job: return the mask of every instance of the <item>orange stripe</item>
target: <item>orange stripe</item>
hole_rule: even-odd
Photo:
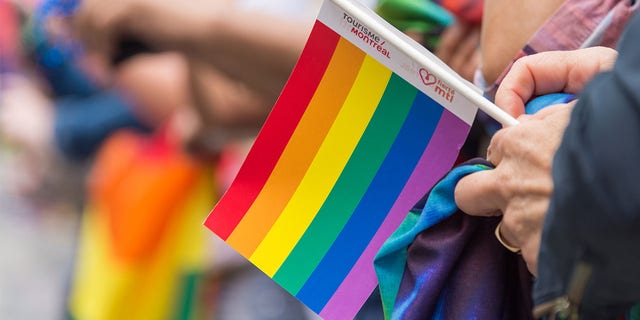
[[[249,258],[277,219],[298,186],[344,102],[356,78],[365,55],[362,51],[344,39],[340,39],[333,57],[321,82],[297,128],[261,192],[236,228],[226,241],[245,257]]]

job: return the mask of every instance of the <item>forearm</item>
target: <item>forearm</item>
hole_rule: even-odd
[[[207,63],[191,58],[189,65],[189,83],[194,106],[205,126],[227,128],[242,128],[251,127],[255,133],[262,124],[275,100],[268,99],[248,88],[243,84],[229,78]]]
[[[220,70],[231,77],[242,81],[268,96],[277,97],[289,76],[302,50],[309,30],[308,26],[296,22],[277,19],[262,14],[232,11],[223,14],[221,19],[215,20],[210,39],[203,39],[201,48],[192,52],[208,60]]]
[[[495,81],[529,39],[544,22],[565,0],[534,0],[518,1],[517,6],[508,0],[485,0],[481,37],[481,62],[483,75],[487,84]]]
[[[310,23],[301,23],[273,17],[254,12],[240,11],[232,8],[220,12],[210,19],[201,32],[196,32],[192,41],[184,42],[182,48],[184,52],[195,58],[207,61],[217,69],[232,78],[241,81],[266,96],[277,97],[294,66],[301,52],[310,28]]]
[[[312,21],[301,23],[286,17],[279,18],[254,11],[248,11],[226,1],[214,0],[192,0],[187,3],[171,0],[113,0],[106,2],[99,0],[84,0],[74,19],[74,25],[78,36],[83,40],[89,51],[95,51],[107,56],[117,55],[122,40],[133,40],[141,42],[157,51],[179,51],[199,60],[207,61],[215,68],[233,78],[266,95],[277,97],[293,67],[302,49]]]

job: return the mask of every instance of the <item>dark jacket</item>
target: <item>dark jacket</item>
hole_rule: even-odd
[[[597,75],[583,90],[553,164],[554,190],[544,225],[538,265],[539,274],[535,284],[534,298],[536,306],[567,294],[579,308],[581,318],[607,318],[622,314],[635,303],[640,302],[640,169],[635,165],[640,159],[640,17],[636,16],[630,22],[619,43],[619,57],[612,71]],[[570,285],[571,278],[578,275],[577,285]]]

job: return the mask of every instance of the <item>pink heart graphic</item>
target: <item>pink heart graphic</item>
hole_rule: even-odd
[[[419,71],[420,77],[424,84],[428,86],[435,84],[437,81],[437,80],[436,76],[428,72],[426,69],[422,68]]]

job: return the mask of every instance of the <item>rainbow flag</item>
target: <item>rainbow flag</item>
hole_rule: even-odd
[[[206,315],[203,300],[203,280],[211,253],[207,247],[206,234],[199,225],[215,196],[211,166],[190,158],[164,131],[147,136],[125,130],[114,133],[105,141],[97,155],[89,177],[87,201],[83,214],[78,248],[67,307],[68,319],[86,320],[140,319],[151,320],[175,319],[180,320],[201,319]]]
[[[352,9],[346,11],[334,1],[327,1],[323,6],[303,53],[288,82],[233,183],[210,214],[204,224],[288,291],[325,319],[352,319],[377,284],[372,260],[383,243],[397,228],[411,207],[451,168],[468,133],[477,108],[458,92],[454,84],[445,83],[435,71],[412,60],[396,43],[414,43],[358,2],[342,1]],[[447,68],[427,51],[415,44],[417,50],[441,69]]]

